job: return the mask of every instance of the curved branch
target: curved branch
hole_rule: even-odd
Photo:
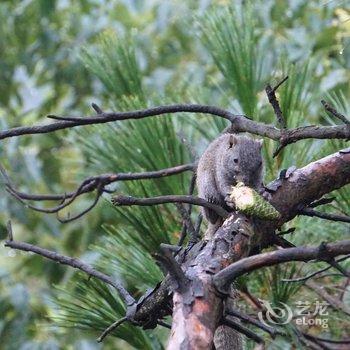
[[[228,111],[214,106],[194,104],[175,104],[155,107],[146,109],[126,112],[106,113],[100,113],[91,117],[62,117],[50,115],[49,118],[60,120],[52,124],[24,127],[18,127],[11,129],[0,131],[0,140],[21,135],[25,135],[49,133],[58,130],[84,125],[99,124],[130,119],[140,119],[153,116],[158,116],[171,113],[200,113],[207,114],[223,118],[229,120],[233,125],[225,131],[233,133],[238,132],[247,132],[269,138],[280,142],[281,146],[279,150],[287,145],[302,139],[312,138],[319,139],[350,139],[350,124],[333,126],[308,126],[285,130],[285,129],[280,130],[270,125],[254,121],[243,115],[235,115]]]
[[[202,198],[194,196],[188,195],[169,195],[147,198],[139,198],[128,196],[119,195],[112,198],[112,203],[116,206],[131,206],[135,205],[142,206],[149,206],[162,204],[169,203],[186,203],[204,207],[206,207],[214,211],[220,216],[225,218],[228,214],[228,212],[220,206],[209,202]]]
[[[103,174],[85,179],[74,192],[67,193],[58,195],[54,194],[29,194],[21,192],[15,189],[4,168],[0,164],[0,170],[6,182],[6,190],[9,193],[27,207],[36,211],[50,214],[51,213],[57,213],[74,202],[76,198],[83,194],[98,190],[94,201],[89,207],[72,217],[65,219],[58,218],[59,222],[66,223],[75,220],[83,216],[97,205],[99,199],[103,193],[108,191],[105,187],[113,182],[124,181],[159,178],[179,174],[186,171],[193,171],[196,167],[196,163],[189,163],[191,164],[186,164],[154,171],[135,173],[119,173]],[[50,208],[41,208],[25,202],[27,200],[41,201],[52,200],[61,200],[62,202],[57,206]]]
[[[165,177],[179,174],[188,171],[194,171],[196,167],[196,162],[152,171],[130,173],[132,172],[124,173],[113,173],[97,175],[84,180],[75,191],[62,194],[30,194],[18,191],[11,185],[9,181],[6,181],[6,186],[20,198],[23,200],[44,201],[48,201],[63,200],[78,196],[82,194],[94,191],[100,182],[105,186],[120,181],[129,181],[147,179],[152,179]],[[8,175],[4,171],[3,167],[0,167],[4,176],[8,179]]]
[[[135,300],[122,285],[121,283],[116,281],[109,276],[103,273],[96,270],[90,265],[76,258],[68,257],[46,249],[30,244],[23,242],[15,241],[10,239],[5,242],[5,246],[14,249],[31,252],[45,257],[49,259],[61,263],[59,264],[67,265],[80,270],[86,273],[99,279],[115,288],[118,292],[121,297],[125,302],[129,306],[135,303]]]
[[[97,340],[97,342],[102,342],[105,337],[110,333],[112,332],[122,324],[126,321],[127,321],[127,317],[123,317],[110,325],[109,327],[104,330]]]
[[[84,125],[98,124],[111,122],[120,120],[135,119],[140,119],[153,116],[157,116],[165,114],[186,112],[193,113],[202,113],[209,114],[223,118],[232,121],[237,117],[230,112],[220,108],[212,106],[191,104],[177,104],[175,105],[171,105],[161,106],[140,110],[126,112],[110,113],[100,113],[91,117],[60,117],[51,115],[47,116],[52,119],[63,119],[63,120],[47,125],[43,125],[23,127],[18,127],[0,132],[0,140],[15,136],[36,134],[49,133],[58,130]]]
[[[219,272],[213,277],[215,286],[220,290],[235,279],[244,274],[264,267],[276,265],[284,262],[297,261],[308,261],[316,259],[320,259],[320,246],[315,246],[311,247],[302,247],[288,248],[271,252],[259,254],[250,257],[244,258],[230,265]],[[350,253],[350,240],[344,240],[334,243],[330,243],[326,245],[327,253],[327,258],[333,258],[337,256]]]

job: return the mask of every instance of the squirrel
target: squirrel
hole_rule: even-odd
[[[210,143],[206,150],[200,158],[197,169],[197,185],[199,197],[203,198],[212,203],[217,204],[230,211],[235,207],[229,197],[231,186],[235,186],[238,182],[242,182],[247,186],[251,187],[259,191],[262,189],[263,165],[261,150],[263,140],[256,140],[250,137],[230,134],[225,133],[218,137]],[[208,221],[208,228],[205,234],[206,239],[210,238],[221,225],[222,221],[218,214],[207,208],[202,208],[203,217]]]
[[[210,202],[217,204],[230,211],[234,208],[234,204],[230,198],[231,187],[236,185],[240,182],[249,187],[251,187],[260,192],[263,188],[262,180],[263,176],[263,164],[261,152],[263,140],[258,140],[245,136],[241,136],[225,133],[215,139],[209,145],[201,157],[198,164],[197,171],[197,185],[199,197],[203,198]],[[234,349],[241,350],[243,347],[241,335],[225,325],[220,325],[215,333],[214,340],[214,345],[216,350]],[[202,212],[208,223],[208,228],[205,234],[205,239],[211,238],[222,223],[222,219],[213,211],[207,208],[202,208]]]

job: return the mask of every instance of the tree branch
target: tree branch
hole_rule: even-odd
[[[193,196],[185,195],[169,195],[147,198],[139,198],[128,196],[119,195],[112,198],[112,203],[116,206],[131,206],[135,205],[142,206],[149,206],[162,204],[169,203],[187,203],[199,206],[207,207],[216,212],[219,216],[224,217],[228,216],[228,212],[220,206],[209,202],[202,198]]]
[[[350,139],[350,125],[325,126],[321,127],[317,126],[308,126],[285,130],[280,130],[272,126],[262,123],[253,121],[245,116],[239,115],[235,115],[228,111],[214,106],[190,104],[176,104],[150,108],[142,110],[114,113],[102,113],[89,117],[69,117],[47,116],[53,119],[58,119],[59,121],[51,124],[25,127],[18,127],[11,129],[0,131],[0,140],[15,136],[48,133],[58,130],[84,125],[99,124],[130,119],[138,119],[172,113],[183,113],[183,112],[208,114],[226,119],[232,123],[231,127],[227,129],[227,132],[235,133],[238,132],[246,132],[270,138],[280,142],[282,148],[289,144],[302,139],[312,138],[319,139]]]
[[[317,217],[322,219],[331,220],[329,221],[343,222],[350,223],[350,216],[342,215],[327,213],[320,212],[315,210],[311,208],[304,208],[299,211],[299,215],[302,215],[312,217]]]
[[[240,324],[240,323],[236,321],[231,317],[224,317],[222,323],[225,325],[237,331],[238,332],[243,334],[257,343],[264,343],[264,342],[263,338],[262,338],[254,332]]]
[[[340,300],[336,298],[335,298],[326,292],[323,288],[313,281],[312,280],[308,280],[305,282],[305,286],[312,290],[326,301],[328,302],[331,307],[344,313],[350,316],[350,309]]]
[[[80,270],[88,274],[89,275],[99,279],[115,288],[118,292],[120,296],[128,306],[129,306],[135,303],[135,300],[122,285],[120,282],[116,281],[109,276],[103,273],[96,270],[90,265],[76,258],[68,257],[46,249],[30,244],[24,242],[14,241],[12,235],[9,230],[9,240],[5,241],[5,247],[9,247],[13,249],[31,252],[37,254],[64,265],[67,265]]]
[[[285,262],[294,261],[308,261],[316,259],[319,259],[320,250],[320,246],[315,246],[311,247],[302,247],[288,248],[271,252],[259,254],[242,259],[230,265],[219,272],[213,278],[215,286],[220,290],[225,286],[233,281],[238,277],[244,274],[264,267],[271,266]],[[327,253],[330,258],[333,258],[337,256],[350,253],[350,240],[346,240],[327,244]]]
[[[281,109],[275,93],[278,88],[288,79],[288,75],[286,77],[273,88],[272,88],[270,84],[267,85],[265,89],[268,99],[274,111],[278,122],[282,129],[286,129],[286,123]]]
[[[303,277],[290,279],[282,279],[283,282],[302,282],[314,277],[317,275],[330,269],[335,266],[330,265],[326,267],[322,269],[321,269],[309,274],[309,275]],[[350,255],[346,255],[346,256],[336,260],[335,262],[338,263],[342,261],[346,260],[350,258]]]
[[[323,106],[327,112],[341,121],[345,124],[350,124],[350,120],[349,120],[343,115],[337,111],[337,110],[324,100],[321,100],[321,102]]]
[[[272,338],[275,338],[277,331],[275,328],[269,327],[252,317],[244,313],[242,313],[235,309],[229,309],[224,311],[227,315],[239,318],[242,322],[247,323],[248,323],[263,330],[269,334]]]
[[[102,334],[101,334],[97,340],[97,342],[102,342],[105,337],[110,333],[112,332],[123,323],[126,321],[127,321],[127,317],[123,317],[110,325],[109,327],[104,330]]]
[[[21,192],[14,188],[14,187],[4,168],[0,165],[0,170],[6,182],[6,188],[9,193],[27,207],[33,210],[46,213],[57,213],[74,202],[76,198],[83,194],[84,194],[98,190],[94,201],[89,207],[73,217],[65,219],[59,219],[59,221],[64,223],[72,221],[81,217],[93,208],[94,208],[103,192],[110,192],[105,187],[115,182],[122,181],[127,181],[147,179],[152,179],[165,177],[179,174],[186,171],[193,171],[196,167],[196,163],[191,163],[189,164],[181,165],[154,171],[134,173],[118,173],[102,174],[85,179],[74,192],[62,194],[29,194]],[[51,208],[42,208],[26,203],[25,200],[42,201],[61,200],[63,203]]]

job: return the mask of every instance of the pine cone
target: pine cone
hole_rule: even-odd
[[[232,190],[230,194],[230,198],[235,205],[237,210],[247,215],[253,216],[261,219],[270,220],[276,220],[280,218],[280,213],[267,201],[253,189],[245,185],[240,181],[236,186],[232,186]]]

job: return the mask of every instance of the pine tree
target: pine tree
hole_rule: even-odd
[[[182,101],[217,105],[218,92],[224,91],[227,97],[221,98],[220,106],[247,115],[257,122],[274,123],[275,118],[263,90],[267,83],[280,81],[286,76],[290,77],[278,90],[278,98],[287,127],[292,128],[320,122],[317,116],[323,110],[318,99],[323,92],[318,90],[320,80],[316,72],[318,62],[300,57],[292,61],[287,47],[273,40],[264,26],[263,19],[255,14],[262,5],[249,4],[227,8],[212,8],[206,15],[197,17],[202,47],[211,55],[213,76],[217,77],[216,85],[212,85],[209,79],[205,80],[205,86],[199,89],[184,80],[179,82],[163,95],[159,96],[145,82],[145,77],[137,59],[135,38],[131,35],[117,35],[111,31],[103,33],[93,47],[88,46],[82,51],[81,59],[91,74],[97,78],[109,100],[106,110],[124,111],[135,110]],[[107,124],[97,124],[78,129],[70,135],[87,164],[83,178],[101,173],[119,173],[151,171],[194,162],[202,152],[205,145],[227,126],[226,121],[187,113],[176,117],[168,115],[138,120],[129,120]],[[161,244],[176,244],[180,238],[183,219],[174,204],[145,207],[118,207],[111,204],[109,195],[105,195],[100,210],[109,212],[96,241],[89,249],[98,255],[94,266],[108,275],[121,278],[127,288],[137,299],[164,278],[154,258]],[[96,279],[87,280],[83,274],[77,272],[66,285],[56,287],[55,307],[52,318],[59,326],[89,330],[98,334],[114,322],[124,317],[126,310],[123,300],[114,294],[114,290]],[[267,300],[277,307],[284,303],[296,311],[295,301],[311,300],[315,295],[300,282],[283,281],[324,268],[324,261],[313,264],[293,263],[265,268],[239,278],[236,287],[249,303],[245,306],[254,313],[251,294]],[[263,147],[266,166],[266,183],[275,178],[279,172],[292,166],[301,167],[312,161],[347,147],[343,140],[304,140],[281,150],[276,158],[271,158],[277,144],[268,139]],[[185,172],[174,176],[161,178],[118,182],[110,187],[114,192],[139,197],[150,197],[175,194],[188,194],[193,178],[192,172]],[[343,223],[331,222],[300,216],[284,226],[285,232],[294,225],[296,231],[285,236],[296,245],[319,244],[321,240],[334,241],[342,239],[348,230]],[[163,349],[170,332],[161,327],[146,331],[125,321],[110,335],[123,340],[135,349]],[[289,342],[298,347],[305,346],[296,327],[291,324],[278,326],[280,333],[274,341],[259,329],[251,328],[268,343],[271,349],[284,348]],[[350,205],[350,194],[348,186],[331,193],[335,198],[326,208],[329,213],[345,213]],[[338,110],[350,116],[350,106],[345,97],[349,86],[342,86],[339,90],[331,92],[325,97]],[[330,310],[328,338],[340,335],[340,325],[348,329],[348,321],[340,319],[344,310]],[[341,276],[330,276],[323,280],[334,286],[343,281]],[[322,122],[333,125],[339,122],[323,112]],[[195,223],[200,212],[194,205],[191,209],[191,218]],[[250,339],[245,343],[246,348],[254,348]],[[314,334],[322,333],[322,328],[317,327]],[[330,294],[335,295],[335,287],[331,287]],[[172,322],[169,317],[164,323]]]

